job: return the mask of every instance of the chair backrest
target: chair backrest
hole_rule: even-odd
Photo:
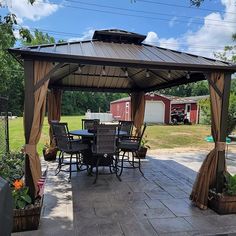
[[[127,132],[127,135],[125,136],[131,136],[133,131],[134,122],[132,121],[121,121],[120,119],[119,124],[118,128],[119,126],[119,131],[123,131]]]
[[[96,126],[100,123],[100,120],[98,119],[82,119],[82,129],[92,130]]]
[[[107,125],[101,124],[97,126],[97,129],[95,135],[94,133],[93,151],[94,153],[99,154],[114,154],[116,151],[117,150],[116,141],[117,136],[116,135],[117,125]]]
[[[141,132],[141,135],[137,138],[139,138],[139,148],[141,146],[141,142],[145,132],[147,126],[145,122],[144,124]]]
[[[58,149],[63,150],[68,150],[70,148],[69,139],[69,132],[67,123],[53,123],[55,122],[51,123],[53,134],[53,135],[55,138]]]

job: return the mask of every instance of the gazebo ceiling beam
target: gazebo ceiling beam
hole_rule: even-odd
[[[50,84],[49,89],[54,88],[69,91],[82,91],[97,92],[101,92],[118,93],[128,93],[136,91],[140,91],[140,88],[111,88],[93,87],[88,87],[90,86],[84,87],[86,86],[81,87],[65,85],[51,85]]]
[[[63,79],[73,73],[77,71],[79,66],[80,65],[73,65],[73,67],[69,64],[68,63],[69,67],[67,72],[66,70],[64,73],[57,77],[53,77],[50,79],[50,83],[58,82],[59,81]]]
[[[100,76],[102,77],[115,78],[126,79],[128,78],[123,76],[119,76],[113,75],[115,76],[111,75],[103,75],[101,76],[101,74],[96,74],[82,73],[72,73],[75,75],[81,76],[96,77],[100,77]]]
[[[134,78],[128,74],[128,75],[127,78],[131,79],[132,83],[137,87],[140,88],[140,87]],[[123,68],[120,69],[125,73],[126,72],[125,69]],[[127,69],[126,68],[126,70],[127,70]],[[127,72],[128,73],[128,70]]]
[[[232,72],[232,73],[236,72],[235,66],[231,66],[227,65],[224,66],[220,65],[198,64],[178,63],[165,62],[143,61],[138,60],[136,61],[127,59],[109,58],[93,57],[83,56],[65,55],[46,53],[44,53],[43,57],[40,53],[34,52],[28,52],[25,55],[22,51],[22,58],[27,59],[33,58],[34,60],[49,61],[57,62],[72,63],[77,63],[87,65],[93,65],[110,66],[127,68],[129,67],[133,68],[146,69],[154,69],[175,70],[194,71],[203,72],[201,71],[208,72]]]
[[[185,76],[180,78],[176,80],[173,80],[163,84],[158,84],[154,86],[148,88],[143,91],[147,92],[150,92],[156,90],[163,89],[180,85],[185,84],[191,83],[207,79],[203,73],[193,73],[195,74],[191,74],[189,79],[188,80]]]
[[[213,83],[211,79],[208,79],[208,80],[210,84],[214,89],[219,96],[221,99],[223,95],[219,89],[216,85],[216,84]],[[208,74],[208,76],[209,76],[209,75]]]
[[[55,66],[54,67],[44,78],[42,78],[34,87],[34,92],[38,89],[47,81],[48,81],[53,74],[54,73],[60,68],[62,67],[64,63],[59,63]]]
[[[149,70],[150,73],[155,75],[156,77],[161,78],[159,79],[166,81],[164,82],[168,82],[171,81],[167,79],[157,73],[152,70]]]

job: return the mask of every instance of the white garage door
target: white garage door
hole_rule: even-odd
[[[146,101],[145,114],[144,118],[144,122],[149,123],[164,123],[164,119],[165,105],[163,102],[157,101]]]

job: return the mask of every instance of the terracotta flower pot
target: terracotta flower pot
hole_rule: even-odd
[[[46,150],[44,147],[43,152],[44,160],[47,161],[51,161],[56,160],[57,153],[57,149],[55,149],[50,152],[46,152]]]
[[[148,149],[144,147],[141,147],[139,150],[138,152],[137,150],[138,156],[140,159],[145,159],[146,155]],[[137,155],[134,156],[137,157]]]

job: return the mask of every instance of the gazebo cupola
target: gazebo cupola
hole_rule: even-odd
[[[97,30],[95,31],[92,39],[95,40],[106,42],[120,43],[139,44],[140,44],[145,40],[146,36],[144,35],[134,33],[122,30],[116,29],[110,29],[108,30]]]

